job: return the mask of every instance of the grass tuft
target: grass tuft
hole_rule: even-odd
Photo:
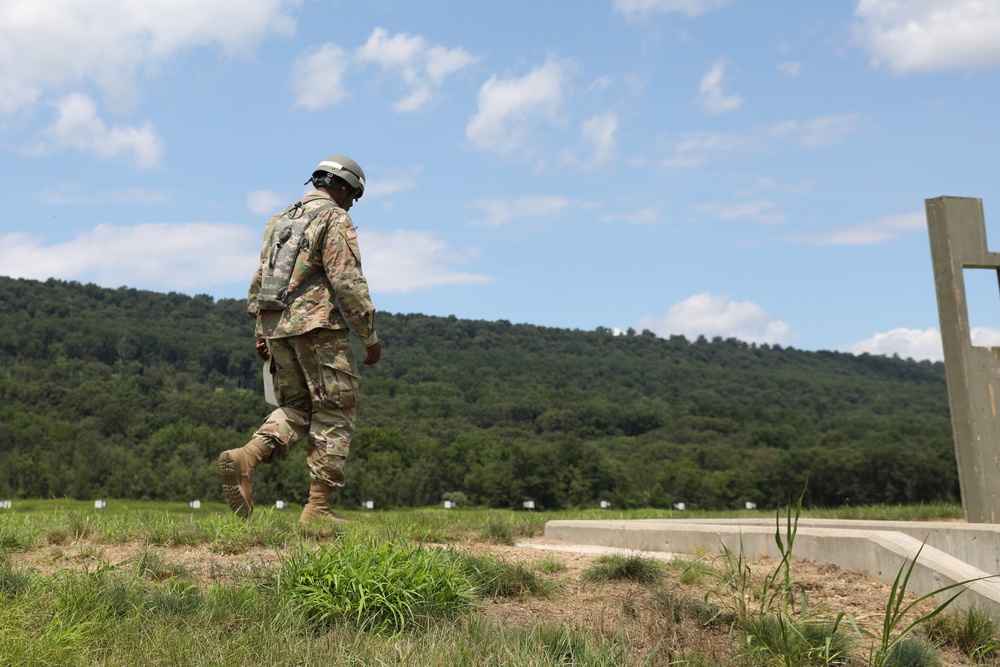
[[[199,611],[205,604],[205,596],[192,584],[175,584],[163,587],[149,595],[146,606],[152,611],[168,616],[189,617]]]
[[[645,584],[653,584],[660,580],[663,574],[662,566],[658,561],[638,554],[623,555],[619,554],[602,555],[596,560],[594,565],[584,571],[582,578],[586,581],[600,581],[627,580]]]
[[[161,581],[188,574],[188,569],[185,565],[170,563],[166,562],[156,551],[145,550],[139,554],[136,560],[135,569],[136,576]]]
[[[34,578],[29,574],[25,572],[12,570],[9,564],[0,565],[0,598],[13,598],[21,595],[28,591],[31,586]]]
[[[540,572],[547,574],[552,574],[568,570],[568,566],[562,561],[552,557],[543,557],[534,561],[534,568]]]
[[[343,620],[373,633],[398,633],[433,617],[448,616],[465,609],[474,597],[475,589],[446,552],[387,542],[378,542],[370,537],[357,537],[347,532],[338,548],[323,547],[313,553],[300,546],[297,552],[284,560],[278,586],[301,607],[312,624],[321,627]]]
[[[709,563],[701,559],[692,560],[680,559],[674,559],[665,564],[665,569],[680,572],[680,582],[687,584],[698,584],[710,577],[718,578],[718,574],[714,567]]]
[[[888,651],[882,664],[886,667],[939,667],[943,664],[940,650],[930,642],[920,637],[910,636],[892,646]]]
[[[490,517],[484,529],[480,534],[480,539],[493,544],[499,544],[513,546],[516,542],[510,525],[505,521],[496,517]]]
[[[10,551],[17,552],[30,550],[34,545],[34,539],[30,532],[22,526],[13,525],[10,523],[6,523],[0,526],[0,552],[5,552]]]
[[[703,599],[689,596],[678,596],[659,589],[655,594],[657,605],[661,612],[668,618],[679,624],[685,619],[690,619],[702,626],[732,626],[736,619],[735,614],[715,604]]]
[[[843,663],[854,644],[854,638],[846,633],[838,624],[798,620],[780,613],[767,616],[750,616],[740,621],[751,656],[770,657],[789,665],[828,665]]]
[[[981,660],[995,654],[1000,644],[997,637],[998,627],[996,619],[986,609],[975,605],[955,614],[942,614],[927,621],[926,630],[928,638],[933,641],[955,646],[965,654],[977,660]]]
[[[491,556],[476,556],[458,553],[454,556],[463,574],[472,584],[480,597],[520,597],[530,594],[546,596],[554,592],[558,587],[557,583],[538,577],[533,571],[522,565]]]

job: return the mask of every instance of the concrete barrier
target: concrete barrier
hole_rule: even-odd
[[[908,591],[921,596],[950,585],[979,579],[934,596],[939,603],[958,592],[964,591],[952,605],[956,610],[976,605],[1000,614],[1000,577],[993,578],[1000,570],[998,555],[1000,532],[992,525],[945,522],[894,522],[799,519],[792,556],[836,565],[844,570],[862,572],[891,585],[899,572],[920,552],[907,586]],[[685,519],[681,520],[651,520],[549,521],[545,527],[545,538],[574,543],[688,555],[719,554],[726,550],[754,560],[764,557],[774,560],[782,557],[775,539],[776,529],[780,530],[781,540],[786,541],[787,524],[783,521],[777,526],[774,519]]]

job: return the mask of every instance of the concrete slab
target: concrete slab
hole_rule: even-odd
[[[951,522],[896,522],[799,519],[792,557],[830,563],[849,571],[862,572],[891,585],[900,570],[920,552],[907,587],[908,592],[924,595],[953,584],[971,581],[934,597],[941,602],[960,590],[965,592],[951,605],[957,610],[977,604],[1000,614],[1000,577],[993,578],[1000,570],[1000,531],[994,525]],[[743,552],[748,558],[781,558],[775,538],[776,524],[774,519],[673,519],[669,520],[651,520],[549,521],[545,528],[545,539],[631,550],[692,555]],[[782,521],[779,528],[782,541],[786,541],[786,523]]]

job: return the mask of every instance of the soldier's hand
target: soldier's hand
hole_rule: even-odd
[[[262,337],[258,337],[255,342],[255,348],[258,355],[262,360],[267,361],[270,356],[267,346],[266,338]]]
[[[381,352],[381,348],[380,343],[377,342],[366,348],[367,352],[366,358],[363,362],[364,365],[369,366],[376,364],[380,360]]]

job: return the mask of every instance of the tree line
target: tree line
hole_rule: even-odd
[[[414,314],[378,314],[384,361],[374,368],[363,368],[358,425],[347,470],[348,483],[335,500],[345,507],[373,499],[379,507],[434,505],[449,497],[489,507],[520,507],[525,499],[547,509],[594,506],[603,499],[618,507],[742,507],[745,501],[772,507],[804,489],[810,506],[955,501],[959,496],[943,364],[877,356],[807,351],[721,339],[660,338],[648,332],[613,335],[610,330],[582,331]],[[263,400],[261,366],[252,348],[252,325],[242,301],[52,281],[0,279],[0,497],[144,498],[222,500],[216,463],[219,451],[244,443],[270,410]],[[308,486],[303,446],[285,461],[258,469],[254,495],[264,503],[279,499],[302,502]]]

